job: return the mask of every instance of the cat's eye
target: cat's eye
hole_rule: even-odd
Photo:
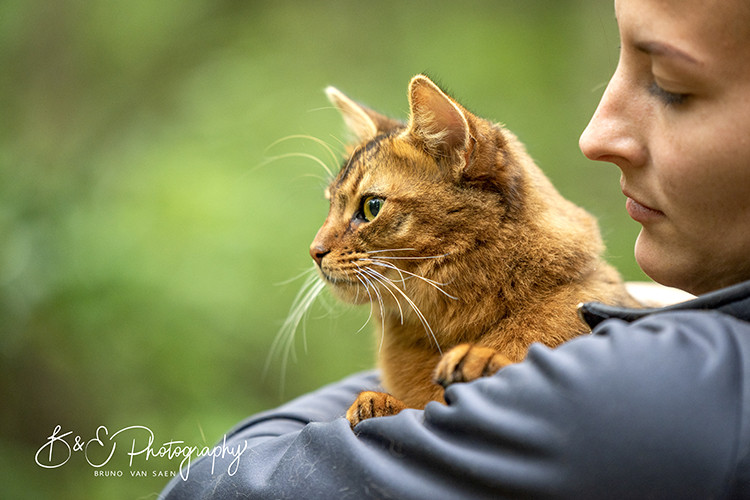
[[[378,214],[382,208],[384,201],[383,199],[374,196],[370,196],[364,199],[362,210],[365,219],[369,222],[373,220]]]

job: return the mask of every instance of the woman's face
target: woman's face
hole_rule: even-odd
[[[621,170],[621,185],[629,215],[643,226],[635,246],[636,259],[643,270],[656,281],[698,294],[750,279],[750,3],[745,0],[616,0],[615,9],[620,31],[621,51],[618,66],[590,123],[581,137],[580,146],[587,158],[615,163]]]

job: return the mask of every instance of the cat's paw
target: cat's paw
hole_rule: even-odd
[[[433,377],[434,382],[444,387],[457,382],[465,382],[492,375],[501,368],[512,363],[508,358],[491,348],[466,344],[460,344],[444,354],[437,366]]]
[[[403,402],[387,393],[371,391],[365,391],[360,393],[355,401],[350,407],[346,413],[346,417],[349,421],[352,428],[362,421],[371,418],[375,417],[395,415],[407,407]]]

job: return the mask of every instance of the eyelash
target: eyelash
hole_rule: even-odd
[[[652,82],[649,88],[650,93],[661,101],[666,106],[678,106],[685,103],[689,96],[689,94],[683,94],[670,92],[659,86],[656,82]]]

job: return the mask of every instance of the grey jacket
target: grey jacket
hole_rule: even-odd
[[[246,420],[227,435],[224,451],[241,445],[241,456],[206,457],[191,464],[187,480],[176,476],[162,494],[169,499],[217,498],[290,499],[386,498],[434,500],[463,498],[737,499],[750,497],[750,281],[661,310],[633,311],[588,304],[581,312],[595,326],[593,335],[581,337],[553,350],[539,345],[531,346],[526,361],[505,368],[491,377],[447,388],[445,405],[431,402],[424,411],[407,410],[396,416],[364,421],[353,432],[342,416],[359,391],[378,387],[377,372],[359,374]]]

